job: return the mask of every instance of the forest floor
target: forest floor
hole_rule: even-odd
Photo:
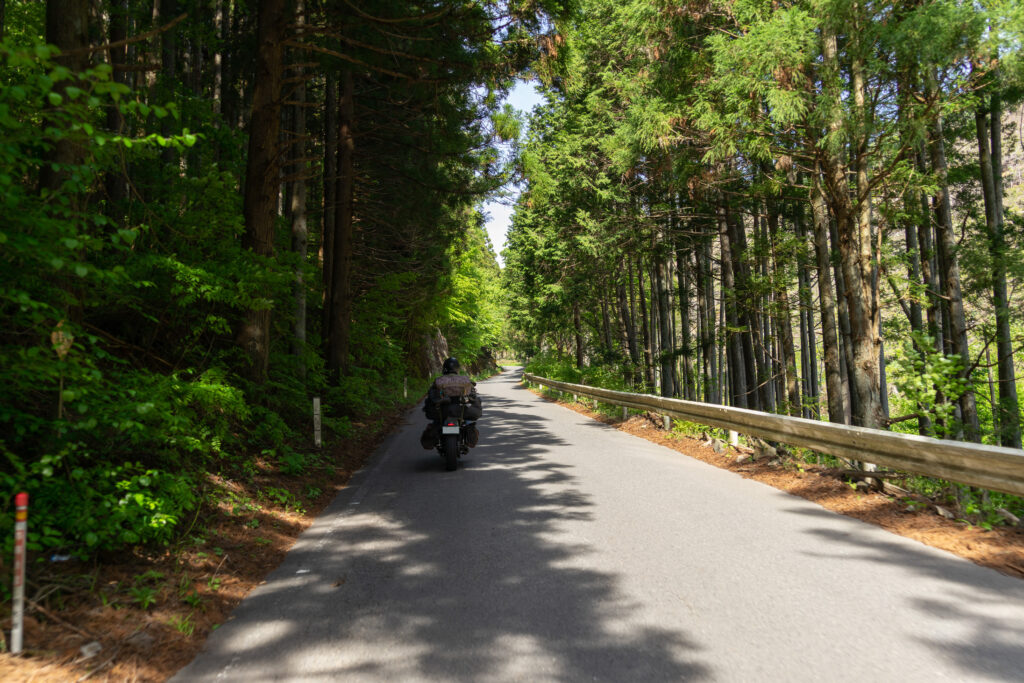
[[[102,558],[89,564],[70,562],[31,563],[25,626],[25,653],[19,657],[0,655],[0,681],[165,681],[197,655],[209,633],[227,620],[231,610],[281,562],[292,545],[402,417],[397,413],[363,426],[364,438],[340,445],[332,452],[331,464],[296,475],[282,475],[263,463],[249,480],[229,480],[210,475],[210,501],[178,546],[161,554],[135,554]],[[989,530],[939,516],[933,508],[860,488],[853,488],[834,470],[785,459],[752,459],[727,447],[720,453],[698,440],[663,431],[655,415],[639,415],[622,422],[594,412],[577,403],[558,402],[568,408],[684,454],[815,502],[826,508],[873,524],[1012,576],[1024,578],[1024,529],[999,526]],[[8,616],[0,626],[9,632]]]

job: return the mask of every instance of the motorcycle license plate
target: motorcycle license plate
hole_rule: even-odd
[[[459,429],[458,425],[442,425],[442,434],[459,434]]]

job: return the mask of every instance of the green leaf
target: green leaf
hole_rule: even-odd
[[[49,101],[51,105],[55,106],[59,106],[63,103],[63,98],[57,93],[52,92],[47,95]]]
[[[81,264],[77,264],[74,269],[74,272],[80,277],[84,277],[89,273],[88,269],[85,265]]]

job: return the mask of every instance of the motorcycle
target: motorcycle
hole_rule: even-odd
[[[424,448],[436,450],[444,460],[446,471],[452,471],[457,469],[459,459],[477,444],[479,438],[476,423],[482,412],[479,397],[474,393],[470,395],[438,396],[429,397],[424,410],[432,421],[421,437],[421,444]]]
[[[450,471],[457,469],[459,459],[468,452],[469,448],[474,447],[478,438],[475,419],[467,418],[467,412],[472,412],[473,396],[460,396],[443,399],[440,406],[441,422],[440,436],[437,445],[437,450],[445,462],[445,470]]]

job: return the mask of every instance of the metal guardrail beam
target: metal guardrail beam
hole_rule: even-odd
[[[557,381],[524,373],[523,380],[565,392],[583,396],[609,404],[643,410],[650,410],[677,418],[797,446],[848,459],[875,463],[905,471],[1024,497],[1024,451],[1015,449],[931,438],[765,413],[757,411],[641,394],[637,394]]]

